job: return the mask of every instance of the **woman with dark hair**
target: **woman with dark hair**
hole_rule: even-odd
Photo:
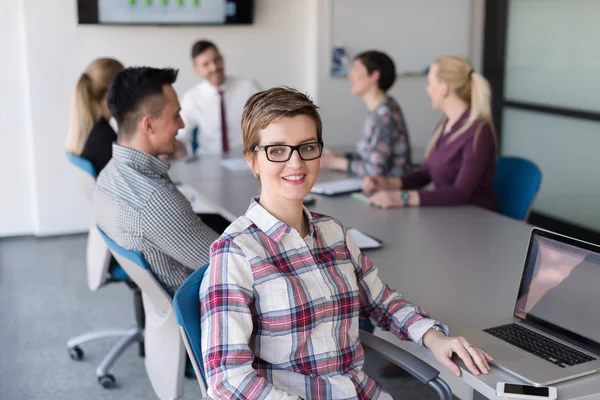
[[[369,203],[375,206],[387,208],[391,207],[450,206],[469,204],[492,210],[496,210],[496,201],[493,191],[493,183],[495,172],[495,161],[498,147],[495,129],[491,113],[491,91],[488,81],[480,74],[474,71],[469,59],[454,55],[445,55],[437,58],[429,69],[427,89],[433,108],[444,113],[425,152],[425,162],[418,168],[399,177],[383,178],[374,174],[365,178],[363,182],[363,190],[367,193],[378,192],[369,197]],[[431,183],[435,187],[431,190],[425,189]]]
[[[321,168],[346,171],[361,177],[370,175],[384,177],[400,177],[412,167],[410,141],[403,114],[396,100],[387,93],[395,81],[396,73],[394,63],[388,55],[378,51],[368,51],[360,54],[354,59],[353,66],[348,78],[350,82],[352,93],[361,97],[367,107],[369,112],[364,124],[363,136],[357,145],[357,151],[343,155],[336,155],[329,150],[324,150],[321,162]]]

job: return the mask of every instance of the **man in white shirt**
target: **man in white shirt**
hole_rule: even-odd
[[[202,153],[226,153],[233,149],[242,147],[241,118],[244,106],[248,98],[259,90],[256,84],[251,80],[226,76],[224,70],[224,60],[215,44],[205,40],[200,40],[193,45],[192,52],[195,73],[205,79],[183,94],[181,114],[186,127],[180,130],[177,137],[184,145],[187,154],[192,155],[198,150]]]

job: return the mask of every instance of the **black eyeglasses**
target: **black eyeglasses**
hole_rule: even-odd
[[[268,160],[272,162],[286,162],[290,159],[293,152],[295,149],[297,151],[301,159],[305,161],[313,160],[321,157],[323,146],[323,142],[314,141],[316,142],[305,143],[296,146],[284,145],[264,145],[266,146],[259,145],[255,146],[254,151],[259,151],[264,150]]]

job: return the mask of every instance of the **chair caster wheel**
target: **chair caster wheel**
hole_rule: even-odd
[[[70,358],[74,361],[80,361],[83,357],[84,354],[82,349],[78,346],[74,346],[76,347],[70,348],[68,350]]]
[[[115,387],[116,383],[115,377],[114,376],[110,374],[106,374],[106,375],[99,377],[98,378],[98,383],[105,389],[111,389]]]

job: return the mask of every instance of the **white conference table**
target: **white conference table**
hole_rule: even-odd
[[[406,299],[420,305],[435,318],[449,325],[453,335],[464,335],[475,327],[484,327],[496,320],[512,314],[520,280],[531,226],[473,206],[446,208],[419,208],[386,210],[370,207],[348,196],[330,198],[316,195],[317,199],[311,210],[333,216],[345,225],[357,228],[383,241],[384,248],[366,252],[378,268],[383,281],[404,295]],[[252,196],[259,194],[259,183],[250,172],[234,172],[222,167],[219,156],[201,156],[198,160],[188,163],[178,162],[173,165],[171,177],[194,188],[205,201],[230,220],[245,213]],[[375,333],[425,360],[440,371],[442,376],[451,386],[456,395],[464,400],[482,397],[496,399],[495,390],[497,382],[522,382],[495,367],[487,376],[474,376],[464,369],[462,377],[457,379],[432,357],[429,351],[409,342],[402,342],[389,333],[377,329]],[[600,375],[596,374],[563,383],[557,385],[560,399],[600,398]],[[322,172],[319,180],[328,180],[343,176],[338,173]]]

